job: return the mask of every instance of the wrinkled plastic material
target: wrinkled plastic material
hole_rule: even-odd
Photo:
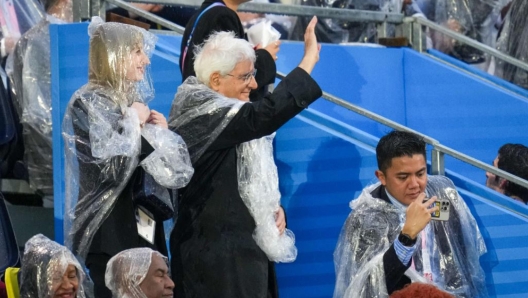
[[[281,195],[279,191],[277,170],[273,156],[273,139],[275,134],[243,143],[237,146],[237,166],[239,191],[242,198],[256,222],[256,226],[253,237],[257,244],[266,254],[269,260],[276,262],[292,262],[296,259],[297,253],[297,249],[295,246],[295,237],[292,231],[287,228],[281,236],[275,224],[275,213],[280,207],[280,201]]]
[[[497,49],[502,52],[526,63],[528,63],[528,21],[527,17],[528,11],[528,1],[513,1],[509,11],[505,19],[503,28],[497,44]],[[522,87],[528,90],[528,72],[501,60],[497,58],[496,67],[496,75],[506,80]]]
[[[49,239],[41,234],[38,234],[29,239],[26,243],[20,273],[20,297],[29,298],[50,298],[54,297],[53,286],[55,280],[59,279],[61,280],[67,269],[68,265],[72,265],[76,267],[79,287],[77,291],[76,298],[87,298],[83,285],[85,278],[83,270],[80,264],[71,252],[65,247]]]
[[[227,98],[212,90],[197,80],[196,77],[189,77],[185,81],[178,89],[170,111],[169,120],[169,127],[178,131],[186,142],[192,162],[195,163],[220,134],[237,113],[244,103],[238,100]],[[207,121],[195,121],[203,115],[207,115]]]
[[[32,188],[46,195],[53,195],[52,143],[51,92],[50,47],[49,25],[65,23],[63,21],[47,14],[47,17],[41,21],[22,36],[18,42],[12,57],[12,67],[8,67],[8,74],[11,79],[15,105],[18,114],[23,127],[24,153],[24,159],[28,172],[29,183]]]
[[[167,262],[167,258],[158,252],[148,248],[136,248],[123,251],[111,258],[107,264],[105,276],[105,284],[112,292],[113,297],[118,298],[148,298],[141,290],[140,285],[146,276],[151,264],[152,257],[156,254]]]
[[[332,19],[328,18],[319,19],[316,29],[317,39],[325,42],[338,43],[357,42],[370,43],[374,42],[377,34],[376,24],[368,22],[358,22]],[[301,4],[309,6],[363,10],[385,12],[389,12],[400,13],[402,9],[401,1],[395,0],[302,0]],[[305,28],[311,18],[299,17],[295,32],[296,34],[295,39],[302,40]],[[388,36],[393,36],[394,26],[390,26]]]
[[[341,233],[334,255],[336,274],[336,285],[334,297],[359,298],[388,297],[383,262],[383,255],[398,236],[405,221],[405,215],[395,206],[380,199],[373,198],[370,193],[381,184],[377,183],[366,187],[358,198],[349,203],[353,210],[347,219]],[[449,179],[442,176],[429,176],[426,191],[428,197],[436,196],[441,200],[451,201],[450,217],[448,221],[431,221],[424,230],[431,267],[433,284],[457,297],[487,297],[484,274],[478,258],[486,252],[484,241],[476,223],[467,206],[456,190],[454,185]],[[421,233],[419,235],[413,260],[416,269],[409,268],[406,273],[411,280],[425,282],[422,263]]]
[[[45,12],[43,7],[41,3],[37,0],[14,0],[15,9],[17,14],[19,28],[21,34],[23,34],[45,17]]]
[[[278,181],[277,170],[273,158],[272,135],[237,145],[237,165],[239,192],[255,221],[257,226],[253,236],[257,244],[266,254],[270,260],[278,262],[290,262],[296,259],[297,250],[294,245],[294,234],[288,230],[281,236],[275,224],[275,212],[279,209],[280,194],[278,187]],[[243,104],[252,104],[233,99],[227,98],[202,84],[194,77],[189,77],[178,89],[171,111],[169,121],[169,126],[177,130],[186,141],[192,161],[196,162],[238,112]],[[207,121],[199,121],[205,116]]]
[[[480,27],[492,11],[494,3],[490,4],[490,0],[416,0],[417,5],[427,18],[432,21],[458,33],[465,35],[475,40],[482,41],[482,37],[478,35]],[[430,34],[434,48],[438,50],[451,55],[470,64],[483,62],[484,58],[483,53],[468,46],[459,43],[447,36],[439,32],[432,30]]]
[[[153,92],[147,69],[142,81],[134,82],[126,79],[124,68],[133,50],[132,45],[143,44],[145,53],[149,56],[154,46],[156,37],[144,30],[133,26],[115,23],[105,23],[93,22],[89,27],[91,37],[90,47],[101,47],[106,53],[96,57],[90,57],[89,68],[89,82],[74,93],[65,113],[62,132],[65,143],[65,172],[66,182],[65,205],[65,235],[69,235],[67,243],[74,253],[84,261],[94,235],[107,217],[119,196],[131,178],[139,162],[141,134],[150,142],[154,150],[141,164],[144,170],[151,175],[161,185],[168,188],[181,188],[188,183],[193,173],[185,143],[179,136],[169,130],[147,124],[141,129],[137,111],[129,106],[134,102],[146,102]]]
[[[249,42],[254,45],[260,45],[261,47],[265,47],[271,43],[276,41],[280,39],[281,34],[274,28],[273,28],[270,20],[262,20],[249,28],[247,31],[247,34]]]

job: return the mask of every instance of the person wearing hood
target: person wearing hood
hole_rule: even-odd
[[[304,56],[300,64],[285,77],[272,93],[256,102],[249,102],[250,91],[256,88],[254,61],[255,53],[252,46],[246,40],[235,38],[234,32],[216,32],[197,50],[194,65],[197,77],[191,76],[179,87],[171,108],[169,119],[169,127],[180,134],[187,144],[193,165],[196,171],[188,186],[179,192],[178,207],[178,218],[170,237],[171,267],[176,285],[175,297],[250,297],[255,298],[278,297],[277,286],[273,262],[292,262],[297,256],[293,233],[285,228],[284,212],[280,205],[277,170],[274,162],[272,141],[275,131],[321,96],[322,92],[318,85],[310,75],[319,58],[320,47],[313,32],[318,19],[314,17],[306,30]]]
[[[336,285],[333,298],[359,298],[386,297],[414,281],[432,283],[437,287],[457,297],[487,297],[484,273],[479,262],[479,257],[487,251],[484,241],[475,220],[451,180],[443,176],[427,176],[425,141],[417,135],[407,132],[393,131],[381,138],[376,148],[378,167],[375,174],[379,182],[364,188],[360,196],[349,204],[352,210],[343,227],[334,254],[334,260],[336,272]],[[432,212],[436,219],[432,221]]]
[[[87,298],[83,285],[85,281],[85,276],[82,268],[80,264],[71,252],[65,247],[49,239],[41,234],[39,234],[30,238],[26,243],[21,268],[19,273],[20,293],[20,297],[29,298]]]
[[[122,250],[139,247],[150,247],[166,255],[167,251],[163,223],[167,218],[166,209],[173,208],[167,189],[176,189],[186,185],[193,173],[187,148],[180,136],[167,129],[166,119],[161,113],[149,109],[147,105],[154,95],[149,73],[150,56],[154,48],[156,36],[138,27],[117,23],[104,23],[99,17],[94,17],[88,28],[90,37],[89,64],[89,81],[73,94],[65,113],[62,130],[65,146],[65,172],[66,180],[64,232],[67,236],[67,244],[89,270],[95,286],[95,297],[111,297],[111,292],[105,287],[104,274],[108,260]],[[142,187],[156,186],[152,194]],[[151,184],[145,185],[147,177],[152,177]]]
[[[160,253],[149,248],[135,248],[122,251],[110,259],[106,268],[105,279],[106,285],[112,292],[114,298],[166,298],[173,297],[173,293],[174,283],[170,276],[168,266],[168,259]]]

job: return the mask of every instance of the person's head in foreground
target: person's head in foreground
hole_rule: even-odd
[[[237,99],[243,101],[249,101],[249,95],[252,90],[257,88],[257,84],[255,78],[256,72],[254,65],[256,58],[254,49],[249,42],[243,39],[235,38],[234,32],[216,32],[209,37],[202,46],[195,48],[195,59],[194,66],[197,79],[202,83],[206,85],[213,90],[229,98]]]
[[[55,242],[40,234],[38,234],[29,239],[26,243],[20,273],[20,297],[29,298],[84,298],[85,294],[82,285],[84,278],[84,273],[80,264],[71,252],[65,247]]]
[[[415,134],[401,131],[393,131],[381,138],[376,148],[376,153],[378,166],[378,170],[375,172],[376,176],[389,193],[402,204],[408,205],[417,199],[419,195],[425,191],[427,180],[426,155],[426,145],[422,138]]]
[[[493,166],[519,177],[528,180],[528,147],[521,144],[514,144],[508,143],[501,146],[496,157],[493,162]],[[490,172],[486,172],[486,186],[494,190],[521,202],[528,203],[528,189],[498,176]]]
[[[174,284],[170,276],[167,264],[167,258],[158,252],[148,248],[136,248],[123,251],[111,258],[107,264],[105,279],[106,286],[112,291],[113,297],[122,298],[152,298],[173,297]]]
[[[156,43],[157,37],[141,28],[130,25],[118,23],[104,23],[100,18],[94,17],[89,26],[90,43],[89,58],[89,81],[94,84],[110,88],[121,93],[127,93],[129,98],[135,98],[129,94],[134,92],[141,96],[144,102],[146,97],[153,97],[153,89],[151,80],[147,72],[147,68],[150,63],[150,57]]]
[[[424,283],[415,282],[406,286],[402,289],[394,292],[390,295],[390,298],[454,298],[454,296],[448,293],[441,290],[433,285]]]

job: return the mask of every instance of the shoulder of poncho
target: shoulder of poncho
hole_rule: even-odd
[[[451,179],[448,178],[444,176],[438,175],[429,175],[428,178],[428,184],[439,184],[441,183],[443,185],[447,184],[453,186],[451,187],[455,187],[455,186]]]
[[[398,210],[392,205],[378,198],[374,198],[371,194],[372,191],[378,187],[381,184],[379,183],[369,185],[362,190],[360,196],[350,202],[350,207],[352,210],[352,216],[362,216],[367,213],[369,214],[376,213],[398,213]]]

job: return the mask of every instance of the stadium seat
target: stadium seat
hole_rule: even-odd
[[[7,293],[7,297],[10,298],[19,298],[20,296],[19,286],[18,281],[18,273],[20,269],[21,268],[10,267],[6,269],[5,276],[5,281]]]

